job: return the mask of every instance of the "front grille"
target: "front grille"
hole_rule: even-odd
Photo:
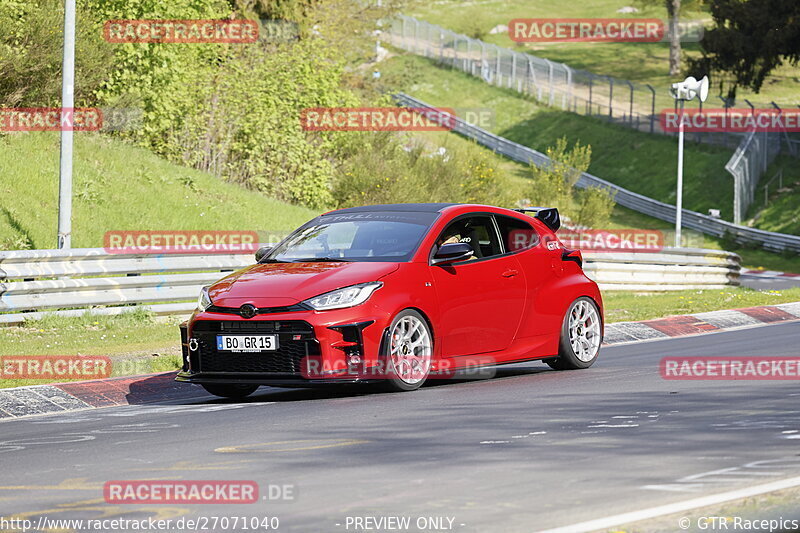
[[[194,324],[193,334],[198,340],[199,366],[196,370],[200,372],[209,372],[277,374],[287,374],[300,375],[300,361],[307,356],[319,355],[319,345],[313,334],[313,327],[305,321],[199,321]],[[221,333],[278,334],[278,350],[252,353],[253,352],[219,352],[216,348],[216,335]],[[300,339],[294,340],[297,335]]]
[[[271,307],[257,308],[257,314],[273,314],[293,312],[308,310],[311,308],[301,303],[288,306]],[[206,309],[206,312],[212,313],[231,314],[240,315],[240,307],[225,307],[213,305]]]

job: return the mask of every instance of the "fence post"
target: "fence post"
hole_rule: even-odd
[[[655,108],[655,103],[656,93],[654,88],[649,84],[645,84],[651,92],[651,104],[650,127],[650,133],[654,133]]]
[[[566,65],[564,65],[567,72],[567,98],[568,104],[567,108],[569,111],[569,105],[573,102],[572,91],[572,69]]]
[[[613,119],[613,90],[614,84],[613,80],[610,76],[606,76],[609,81],[610,86],[609,99],[609,119]]]
[[[548,80],[549,86],[549,96],[548,105],[551,106],[553,105],[554,94],[553,79],[553,65],[551,61],[544,59],[548,66],[549,70],[549,76]]]
[[[496,81],[495,85],[500,86],[501,84],[501,70],[502,56],[501,47],[495,46],[497,52],[496,57]]]
[[[510,87],[514,85],[516,85],[517,78],[516,77],[516,52],[512,51],[511,53],[512,65],[511,72]]]
[[[444,34],[441,28],[439,30],[439,49],[440,63],[444,63],[443,57],[444,47]]]
[[[724,144],[727,149],[728,146],[728,140],[729,136],[728,129],[727,124],[728,126],[728,116],[729,100],[720,96],[717,97],[722,100],[725,111],[725,122],[726,126],[723,134]]]
[[[419,21],[416,19],[414,19],[414,49],[415,53],[419,53],[420,52],[419,47]]]
[[[588,103],[589,107],[589,116],[593,116],[593,99],[592,101],[593,95],[593,80],[594,76],[591,72],[587,72],[587,73],[589,77],[589,99]]]
[[[630,89],[629,115],[629,122],[632,126],[633,120],[633,113],[634,93],[634,89],[633,85],[629,80],[625,80],[628,85]]]

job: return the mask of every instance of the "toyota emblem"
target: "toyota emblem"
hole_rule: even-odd
[[[240,307],[239,312],[240,316],[247,319],[252,318],[257,314],[258,309],[254,305],[250,304],[245,304]]]

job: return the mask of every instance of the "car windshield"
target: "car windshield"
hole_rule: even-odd
[[[262,262],[289,261],[297,262],[310,261],[388,261],[399,262],[409,260],[438,213],[414,212],[359,212],[324,215],[298,229],[275,248]]]

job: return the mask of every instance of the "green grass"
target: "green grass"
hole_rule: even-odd
[[[670,203],[675,201],[675,179],[677,164],[677,144],[675,139],[641,133],[592,118],[553,110],[535,103],[513,91],[492,86],[458,71],[440,67],[428,59],[409,55],[398,55],[384,62],[382,66],[382,80],[386,87],[406,92],[430,104],[445,107],[490,109],[493,114],[493,122],[487,129],[543,152],[561,136],[592,146],[592,161],[589,171],[595,175],[639,193]],[[718,208],[726,219],[732,218],[733,178],[723,167],[732,154],[730,150],[688,142],[685,147],[684,174],[684,207],[704,213],[710,208]],[[800,272],[800,261],[796,255],[781,255],[759,249],[735,247],[684,229],[685,234],[691,236],[691,246],[731,250],[741,254],[744,267],[796,272]],[[754,226],[766,229],[789,231],[796,227],[799,199],[796,187],[792,193],[782,193],[780,207],[772,207],[756,220]],[[612,216],[610,227],[672,230],[672,224],[617,206]],[[784,167],[784,183],[800,180],[800,167],[793,158],[780,156],[768,171],[769,177],[780,167]],[[506,160],[500,166],[517,178],[518,185],[529,176],[526,166]],[[450,133],[427,134],[432,139]]]
[[[637,293],[604,291],[603,296],[606,319],[607,323],[645,320],[672,315],[679,315],[763,305],[770,305],[800,301],[800,288],[796,288],[779,291],[760,291],[744,288],[732,288],[724,290],[696,290],[661,293]]]
[[[589,2],[564,2],[560,0],[491,0],[476,2],[465,2],[461,0],[439,0],[434,2],[421,2],[410,14],[420,19],[472,37],[478,37],[487,42],[529,53],[598,74],[608,75],[644,84],[649,83],[659,92],[657,97],[659,106],[672,106],[667,91],[669,84],[683,77],[670,77],[668,73],[668,44],[661,43],[514,43],[506,32],[492,35],[487,32],[499,24],[507,25],[512,18],[653,18],[666,19],[666,11],[662,3],[654,6],[645,6],[637,2],[627,4],[612,0],[593,0]],[[743,98],[768,104],[772,99],[787,108],[800,104],[800,66],[785,65],[777,69],[766,81],[759,95],[741,87],[736,93],[744,106]],[[713,25],[709,12],[683,10],[680,17],[684,20],[703,20],[707,28]],[[700,50],[698,43],[682,43],[683,56],[699,56]],[[634,14],[622,14],[615,12],[624,5],[633,5],[641,11]],[[712,100],[719,102],[712,90]]]
[[[174,370],[180,366],[180,337],[178,328],[179,318],[156,319],[144,311],[138,310],[116,316],[104,316],[88,313],[78,317],[58,317],[51,315],[37,321],[30,321],[18,326],[10,326],[1,328],[0,356],[23,355],[94,355],[110,356],[112,363],[112,376],[132,375]],[[0,379],[0,388],[47,383],[45,380],[21,379]]]
[[[315,212],[306,208],[287,204],[247,190],[235,184],[226,183],[209,174],[170,163],[143,149],[99,134],[75,133],[72,235],[72,247],[102,247],[104,232],[112,230],[227,230],[282,231],[293,229],[314,216]],[[27,247],[37,249],[54,248],[56,244],[59,177],[59,140],[56,133],[21,133],[0,136],[0,249]]]
[[[748,222],[764,230],[800,235],[800,163],[797,159],[782,155],[778,157],[765,174],[761,183],[765,184],[779,171],[783,172],[782,188],[778,190],[778,180],[773,181],[769,186],[769,201],[765,208],[763,184],[757,189],[755,201],[750,205]]]
[[[678,145],[674,138],[643,133],[621,126],[610,124],[598,119],[551,109],[533,102],[513,91],[492,86],[459,71],[438,66],[431,60],[410,55],[394,56],[383,64],[382,71],[387,85],[403,91],[432,105],[446,107],[489,108],[494,114],[494,123],[489,129],[493,132],[519,143],[543,152],[564,135],[571,145],[576,142],[592,145],[592,158],[589,173],[631,190],[668,203],[674,203]],[[733,177],[723,168],[731,155],[731,150],[719,147],[686,142],[684,158],[684,206],[701,213],[713,208],[719,208],[724,219],[732,219]]]
[[[180,365],[180,347],[177,318],[157,319],[145,312],[136,311],[118,316],[102,316],[89,314],[70,318],[50,316],[18,326],[3,327],[0,331],[3,341],[0,345],[0,357],[16,355],[97,355],[110,356],[112,363],[112,376],[134,375],[176,370]],[[689,291],[641,294],[607,291],[603,293],[607,323],[643,320],[672,315],[800,301],[800,289],[761,292],[742,288],[733,288],[723,291]],[[0,379],[0,388],[45,384],[48,380],[16,379]]]

